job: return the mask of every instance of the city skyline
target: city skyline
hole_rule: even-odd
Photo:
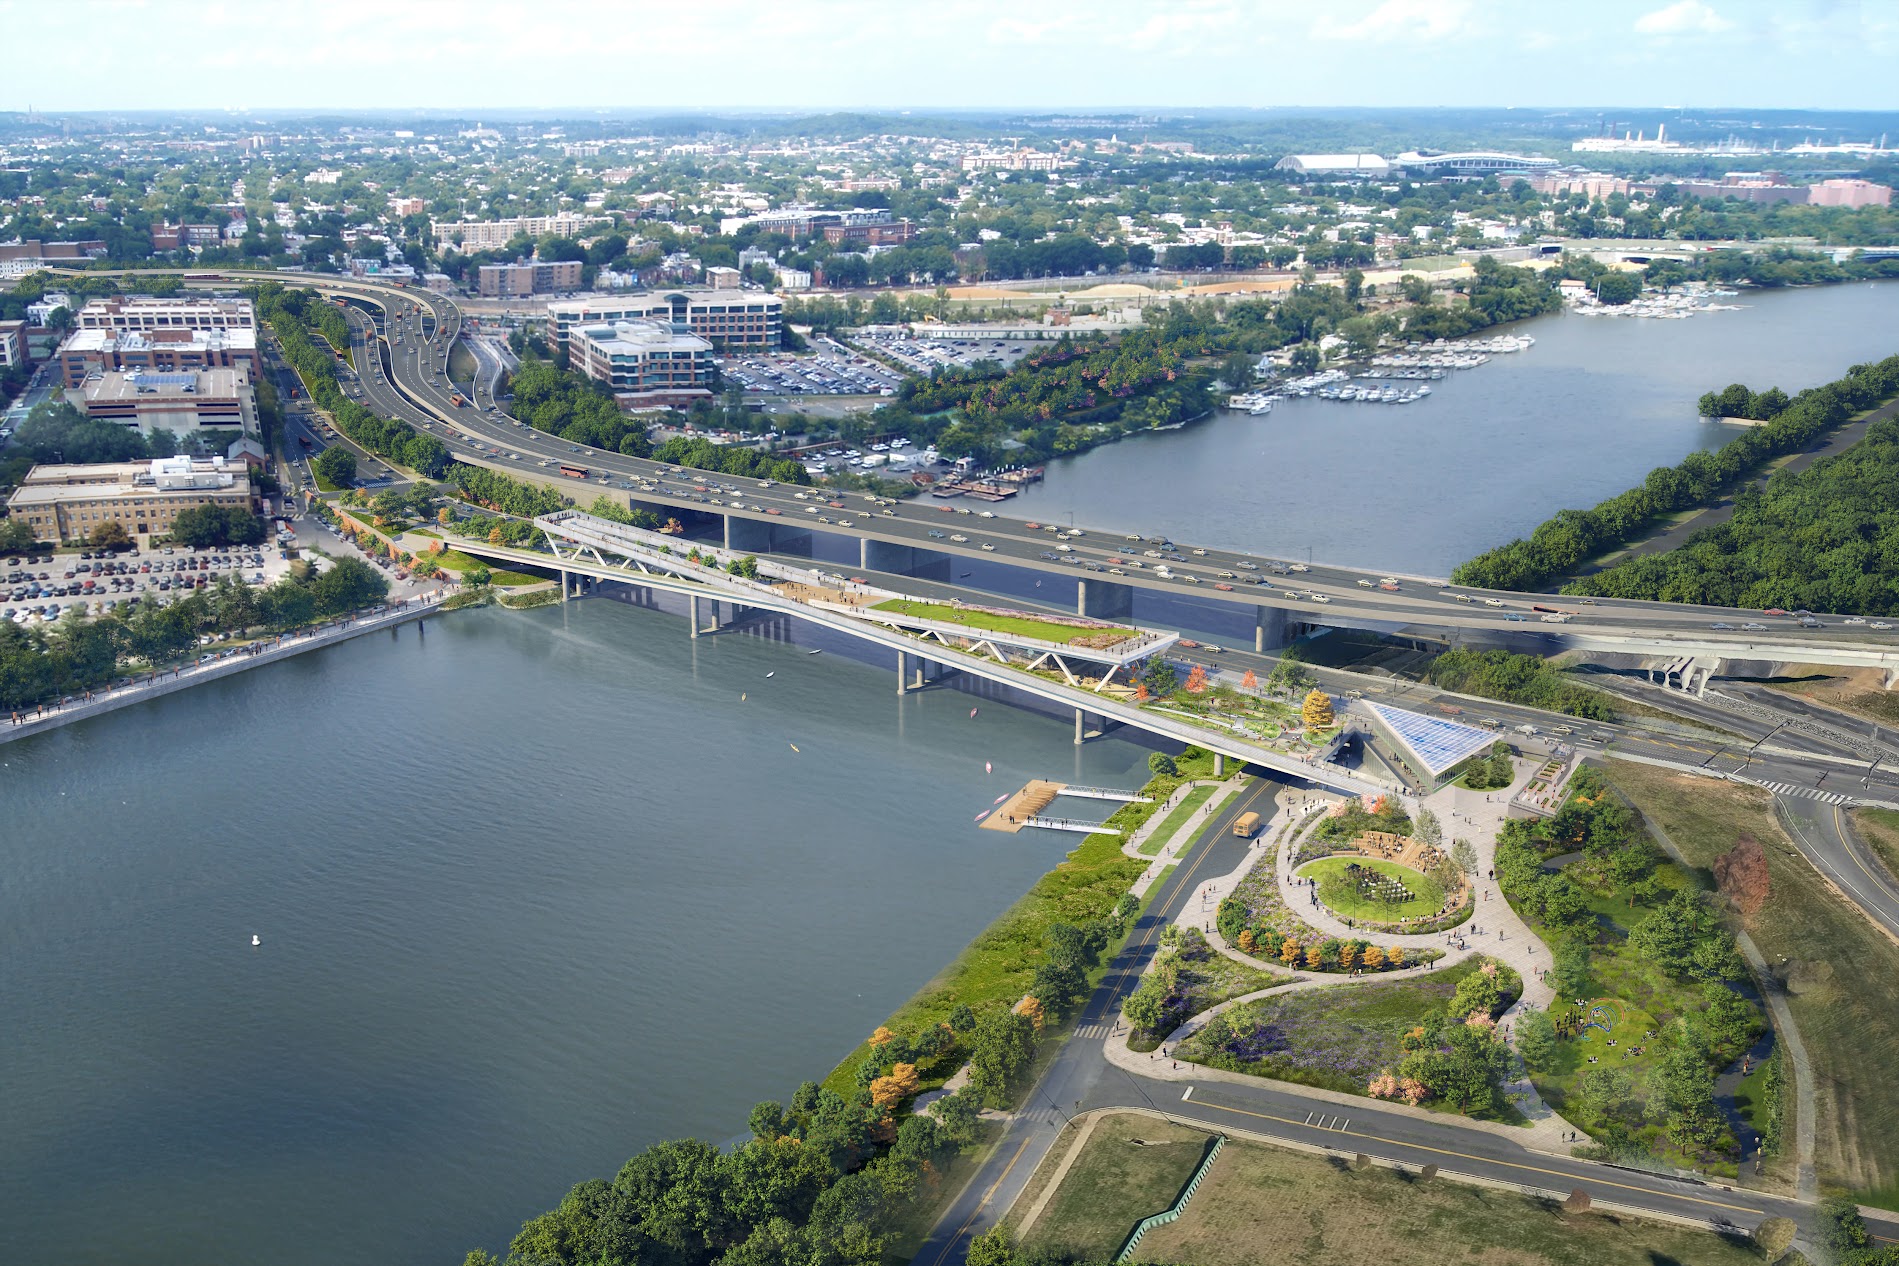
[[[816,0],[796,8],[716,0],[688,8],[640,1],[611,21],[577,0],[549,0],[530,9],[497,0],[397,6],[354,0],[255,7],[210,3],[190,47],[194,74],[135,39],[86,43],[85,75],[58,54],[84,25],[130,30],[160,12],[144,0],[100,0],[54,8],[0,0],[0,17],[21,45],[51,52],[15,65],[1,107],[47,111],[355,109],[632,109],[651,110],[1071,108],[1166,105],[1174,108],[1478,106],[1560,107],[1599,102],[1865,110],[1891,106],[1886,67],[1899,46],[1899,12],[1825,0],[1776,6],[1751,0],[1606,0],[1580,21],[1571,9],[1516,0],[1345,0],[1320,11],[1279,0],[1184,0],[1158,11],[1130,0],[1107,0],[1082,12],[1023,11],[978,0],[907,9],[857,0]]]

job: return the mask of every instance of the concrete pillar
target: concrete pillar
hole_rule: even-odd
[[[1262,653],[1268,649],[1288,645],[1291,641],[1293,632],[1286,610],[1258,604],[1255,609],[1255,653]]]
[[[1216,752],[1214,756],[1214,773],[1216,777],[1223,777],[1225,774],[1225,754]]]
[[[689,595],[689,621],[690,637],[695,639],[700,635],[698,599],[697,595]]]
[[[908,688],[908,658],[906,652],[900,651],[897,654],[897,692],[900,697],[906,693]]]
[[[1133,589],[1130,585],[1102,580],[1097,580],[1077,590],[1078,614],[1093,618],[1106,620],[1132,618]]]
[[[734,548],[732,527],[733,521],[732,515],[722,515],[723,535],[722,539],[723,549],[730,550]]]
[[[560,592],[562,603],[566,603],[569,597],[568,586],[568,572],[563,569],[559,572]]]
[[[1078,746],[1084,744],[1084,712],[1078,708],[1074,714],[1075,727],[1074,732],[1074,744]]]
[[[860,555],[859,568],[863,570],[870,570],[870,543],[868,537],[859,537]]]

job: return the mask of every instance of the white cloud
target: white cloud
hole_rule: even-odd
[[[1719,15],[1711,6],[1701,0],[1678,0],[1674,4],[1646,13],[1636,20],[1633,27],[1638,33],[1663,36],[1718,33],[1730,29],[1733,24]]]
[[[1466,31],[1471,7],[1470,0],[1385,0],[1356,21],[1344,21],[1333,15],[1322,16],[1313,26],[1312,33],[1316,38],[1384,42],[1398,41],[1437,41]]]

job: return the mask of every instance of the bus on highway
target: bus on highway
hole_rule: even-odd
[[[586,480],[589,476],[588,468],[566,464],[562,464],[559,468],[561,474],[568,477]]]
[[[299,440],[303,448],[307,450],[313,447],[311,439],[308,435],[300,435]]]
[[[1237,837],[1250,839],[1256,834],[1260,827],[1261,823],[1260,815],[1255,812],[1248,812],[1239,816],[1232,824],[1232,833]]]

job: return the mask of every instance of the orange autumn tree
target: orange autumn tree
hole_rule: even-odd
[[[1207,675],[1203,666],[1195,665],[1191,670],[1188,676],[1185,687],[1189,693],[1198,694],[1204,693],[1207,687]]]
[[[916,1093],[920,1081],[914,1064],[898,1063],[893,1066],[891,1072],[886,1076],[873,1079],[869,1087],[873,1105],[881,1112],[887,1114]]]
[[[1026,996],[1012,1009],[1017,1013],[1028,1017],[1036,1031],[1042,1030],[1046,1022],[1045,1010],[1041,1002],[1033,996]]]
[[[1148,686],[1143,682],[1137,682],[1134,697],[1137,702],[1145,702],[1149,700],[1150,694]]]
[[[1250,954],[1254,952],[1257,947],[1256,937],[1250,928],[1241,930],[1236,943],[1241,952]]]
[[[1368,970],[1379,970],[1384,966],[1386,959],[1385,951],[1379,946],[1373,945],[1366,948],[1362,956],[1362,966]]]
[[[1316,731],[1331,728],[1335,723],[1335,713],[1329,696],[1322,690],[1314,689],[1306,696],[1302,706],[1302,720],[1307,730]]]
[[[1295,940],[1289,937],[1282,944],[1280,956],[1285,964],[1290,967],[1296,963],[1301,953],[1301,948]]]
[[[874,1048],[879,1048],[893,1040],[895,1034],[885,1026],[879,1026],[869,1038],[867,1043]]]
[[[1243,687],[1249,691],[1257,689],[1257,678],[1253,669],[1249,668],[1245,674],[1242,683]]]

